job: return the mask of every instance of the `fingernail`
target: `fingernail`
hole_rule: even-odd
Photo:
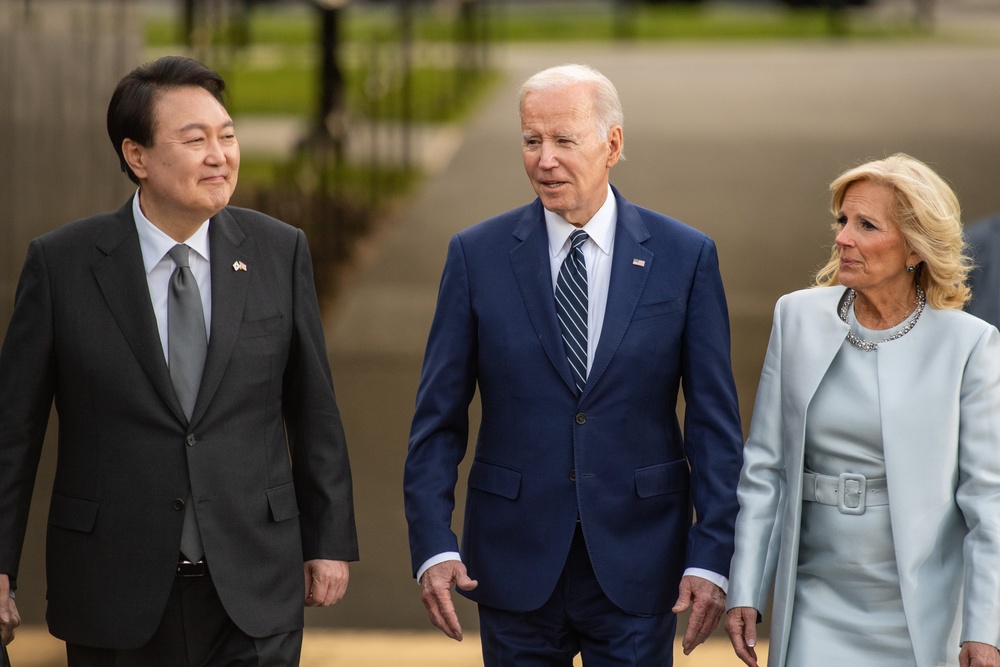
[[[748,647],[752,648],[755,647],[755,640],[751,640],[753,639],[746,641]]]

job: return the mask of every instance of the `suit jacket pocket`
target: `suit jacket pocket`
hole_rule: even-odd
[[[294,485],[291,483],[270,489],[266,492],[272,517],[275,522],[284,521],[298,516],[299,514],[295,492]]]
[[[514,500],[518,497],[521,483],[521,473],[513,469],[479,460],[475,460],[471,468],[468,481],[470,488],[490,493]]]
[[[684,301],[680,298],[677,298],[669,300],[638,305],[634,313],[632,320],[633,322],[661,315],[682,311],[684,308]]]
[[[49,524],[57,527],[84,532],[91,532],[96,522],[99,505],[98,501],[54,494],[51,503],[49,513]]]
[[[639,497],[645,498],[688,490],[690,485],[690,473],[686,459],[679,460],[638,469],[635,472],[636,491]]]
[[[272,316],[261,319],[247,321],[243,321],[240,326],[239,338],[244,339],[261,337],[277,333],[280,329],[283,319],[282,314]]]

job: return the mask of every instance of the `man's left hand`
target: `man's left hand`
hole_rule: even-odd
[[[679,596],[672,610],[677,615],[690,608],[691,612],[682,644],[684,654],[689,655],[694,649],[708,638],[717,626],[725,611],[726,599],[724,591],[712,582],[697,576],[687,575],[682,578],[679,588]]]
[[[1000,651],[995,647],[991,645],[978,642],[964,642],[961,647],[959,658],[960,667],[1000,667]]]
[[[306,596],[303,604],[308,607],[325,607],[334,604],[344,596],[347,588],[349,577],[349,567],[346,561],[316,559],[304,562],[305,588]]]

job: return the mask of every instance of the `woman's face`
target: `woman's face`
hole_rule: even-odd
[[[909,288],[912,283],[912,275],[907,270],[907,265],[916,265],[920,260],[916,253],[909,250],[900,229],[892,217],[894,193],[889,187],[864,181],[860,181],[849,186],[845,194],[837,221],[836,246],[840,255],[839,278],[840,283],[868,296],[872,296],[884,290],[888,293]]]

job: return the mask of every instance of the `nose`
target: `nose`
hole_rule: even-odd
[[[558,162],[556,155],[555,147],[547,142],[543,142],[540,148],[539,166],[544,169],[551,169],[558,166]]]
[[[853,244],[853,238],[848,225],[844,225],[837,233],[835,237],[835,244],[840,247],[845,247]]]
[[[224,164],[227,159],[226,152],[220,141],[216,140],[209,140],[207,148],[206,159],[207,162],[214,165]]]

